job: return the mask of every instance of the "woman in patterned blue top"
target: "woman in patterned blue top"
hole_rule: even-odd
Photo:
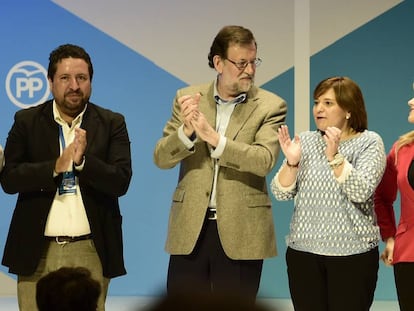
[[[373,207],[373,194],[384,172],[386,158],[382,139],[377,133],[367,130],[367,115],[362,93],[358,85],[348,77],[333,77],[321,81],[314,91],[313,117],[318,131],[306,131],[291,139],[286,125],[279,129],[279,139],[282,151],[286,158],[271,183],[272,192],[278,200],[287,200],[294,199],[294,210],[287,239],[288,246],[286,256],[291,297],[296,311],[367,311],[371,306],[376,286],[379,258],[378,250],[379,234]]]

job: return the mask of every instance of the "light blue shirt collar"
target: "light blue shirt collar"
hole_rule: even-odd
[[[246,99],[247,95],[246,93],[242,93],[238,95],[238,96],[231,100],[226,100],[222,99],[218,93],[217,86],[218,79],[217,81],[217,78],[214,84],[214,98],[217,104],[232,104],[237,105],[235,104],[243,103]]]

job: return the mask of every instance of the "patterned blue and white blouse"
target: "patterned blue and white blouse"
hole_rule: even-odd
[[[287,200],[294,199],[294,210],[290,226],[290,232],[286,239],[288,246],[296,250],[330,256],[344,256],[366,252],[377,246],[380,238],[374,210],[373,195],[376,187],[380,181],[384,171],[386,162],[386,156],[382,139],[378,134],[372,131],[366,130],[358,135],[340,142],[338,151],[346,158],[342,175],[336,178],[328,163],[325,153],[326,144],[319,131],[309,131],[299,134],[302,150],[302,154],[295,183],[288,187],[281,186],[278,180],[279,171],[271,182],[271,190],[277,200]]]

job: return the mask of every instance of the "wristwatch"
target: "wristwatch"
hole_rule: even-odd
[[[335,169],[341,165],[342,165],[345,159],[343,155],[339,153],[335,154],[335,155],[333,160],[328,162],[328,163],[331,168],[331,169]]]

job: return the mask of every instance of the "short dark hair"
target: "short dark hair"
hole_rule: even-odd
[[[99,282],[93,279],[89,270],[83,267],[63,267],[59,269],[51,272],[41,278],[36,285],[36,300],[39,311],[96,311],[98,299],[101,292],[101,288]]]
[[[313,98],[316,99],[332,88],[335,94],[336,100],[339,106],[343,109],[351,113],[350,119],[348,121],[349,126],[357,132],[362,132],[367,129],[368,125],[367,116],[363,95],[361,90],[357,83],[347,77],[335,76],[322,80],[316,87],[314,91]]]
[[[156,300],[145,309],[145,311],[174,311],[179,310],[216,311],[268,311],[272,310],[275,311],[279,308],[265,305],[265,304],[253,301],[240,293],[222,291],[218,293],[211,293],[194,290],[190,290],[187,292],[183,292],[164,295],[160,299]]]
[[[213,59],[215,55],[219,55],[223,59],[227,58],[227,53],[228,49],[231,44],[238,44],[242,46],[251,44],[253,41],[257,49],[257,44],[252,32],[248,29],[241,26],[231,25],[222,28],[216,36],[211,46],[210,51],[208,55],[208,61],[209,67],[214,68],[214,64]]]
[[[84,60],[88,64],[88,68],[90,79],[92,82],[93,72],[93,66],[89,54],[81,47],[76,45],[70,44],[65,44],[58,47],[50,53],[49,59],[48,74],[48,78],[52,80],[52,82],[57,69],[57,65],[62,59],[69,58],[79,58]]]

